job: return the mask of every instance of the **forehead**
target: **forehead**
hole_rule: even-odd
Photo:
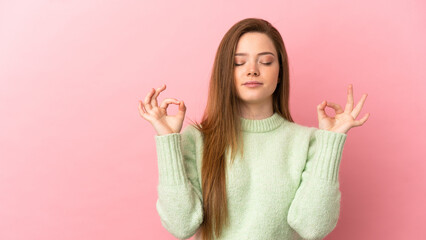
[[[267,35],[263,33],[253,32],[250,32],[243,34],[240,38],[237,45],[236,52],[237,53],[246,53],[249,55],[256,55],[257,53],[264,52],[272,52],[276,57],[276,51],[273,42]]]

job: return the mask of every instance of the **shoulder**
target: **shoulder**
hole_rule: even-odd
[[[192,124],[187,124],[189,125],[184,126],[182,131],[181,132],[182,134],[199,135],[202,133]]]
[[[300,138],[304,139],[306,138],[310,139],[315,133],[316,129],[317,131],[318,129],[314,127],[305,126],[295,122],[292,122],[286,121],[285,128],[286,128],[285,131],[289,133],[294,137],[296,138]]]
[[[187,126],[183,127],[183,129],[181,132],[182,139],[186,140],[187,141],[196,142],[202,139],[202,133],[192,124],[188,124]]]
[[[301,138],[300,140],[304,139],[309,141],[309,145],[311,145],[316,142],[321,141],[321,142],[332,141],[332,139],[346,140],[347,135],[348,134],[335,132],[314,127],[305,126],[295,123],[291,123],[292,127],[297,134],[296,135]]]

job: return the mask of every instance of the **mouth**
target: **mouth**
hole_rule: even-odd
[[[264,84],[257,82],[250,82],[248,83],[243,84],[244,86],[252,88],[258,87]]]
[[[263,83],[256,81],[249,81],[247,82],[246,82],[242,85],[262,85]]]

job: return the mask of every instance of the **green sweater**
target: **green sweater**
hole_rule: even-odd
[[[226,177],[226,185],[230,223],[223,231],[220,239],[286,240],[313,239],[322,239],[334,229],[339,217],[341,195],[338,176],[343,147],[347,134],[329,131],[300,125],[286,120],[276,112],[272,116],[259,120],[240,118],[242,124],[244,147],[244,160],[237,154],[234,164],[227,164]],[[159,172],[158,197],[156,208],[164,228],[178,239],[187,239],[195,234],[195,239],[201,239],[198,229],[203,219],[201,179],[202,135],[193,125],[188,125],[182,132],[155,136]],[[229,163],[230,153],[227,157]]]

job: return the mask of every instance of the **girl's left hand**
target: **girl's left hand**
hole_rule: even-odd
[[[365,114],[363,118],[359,120],[355,120],[359,114],[365,101],[367,94],[363,94],[362,98],[355,108],[352,107],[354,102],[353,97],[353,88],[351,83],[348,88],[348,95],[347,102],[344,112],[341,107],[341,106],[335,103],[331,102],[324,101],[319,105],[317,107],[319,125],[319,129],[322,129],[346,134],[350,128],[355,127],[361,126],[365,123],[368,118],[370,114],[369,113]],[[325,107],[327,106],[333,108],[337,114],[333,117],[329,117],[325,112]]]

